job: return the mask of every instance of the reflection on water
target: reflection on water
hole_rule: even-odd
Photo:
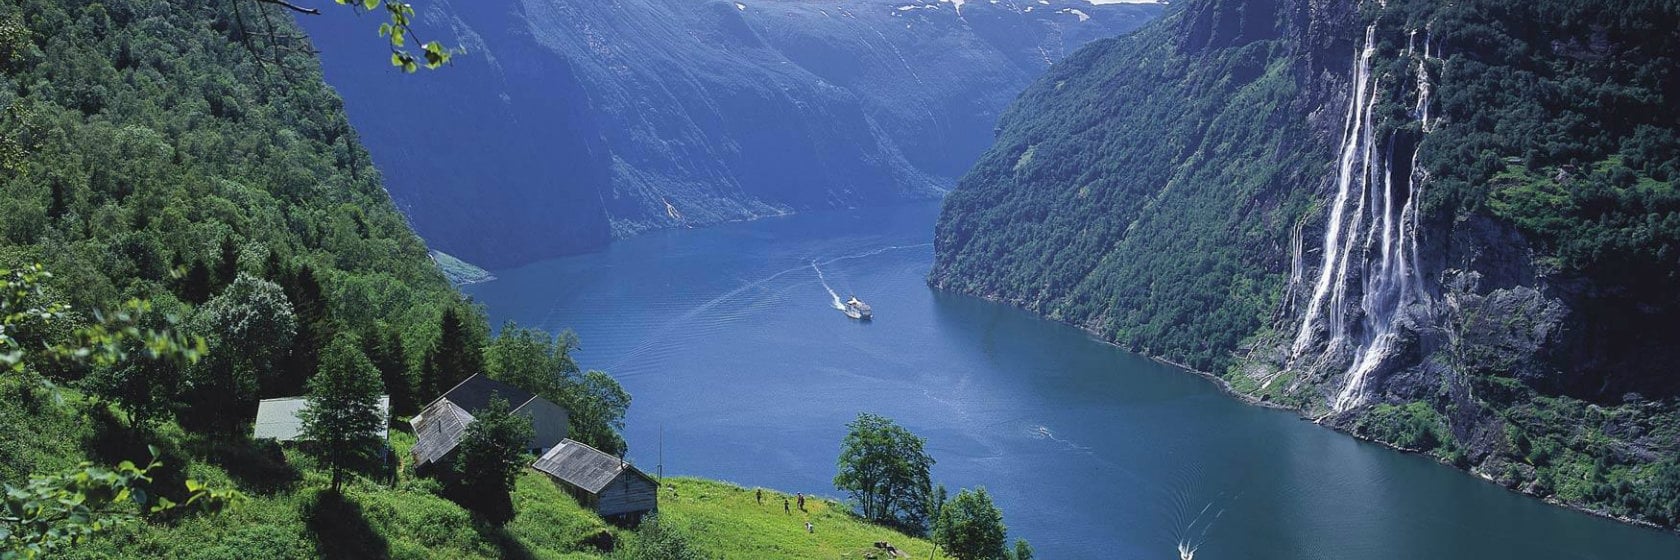
[[[556,331],[571,327],[581,336],[580,364],[616,374],[635,398],[628,420],[632,460],[651,467],[664,429],[664,470],[796,491],[830,494],[845,423],[864,411],[887,415],[928,440],[936,480],[954,489],[985,485],[1004,511],[1011,536],[1027,537],[1042,558],[1170,558],[1175,550],[1208,559],[1680,558],[1680,538],[1546,506],[1426,460],[1362,443],[1302,421],[1290,413],[1246,406],[1221,394],[1206,380],[1094,341],[1082,332],[988,302],[929,290],[923,281],[933,255],[929,235],[936,208],[927,206],[790,217],[697,230],[659,232],[616,243],[609,250],[495,273],[502,279],[464,289],[486,305],[493,319]],[[874,306],[874,323],[855,322],[832,310],[833,298],[855,295]]]

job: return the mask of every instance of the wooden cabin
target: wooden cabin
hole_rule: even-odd
[[[604,519],[632,526],[645,515],[657,512],[658,482],[649,476],[620,458],[567,438],[543,455],[531,467],[546,474],[584,506],[593,510]]]
[[[410,452],[415,466],[421,467],[440,461],[458,446],[475,414],[488,407],[493,398],[500,398],[508,402],[512,413],[524,416],[531,420],[533,435],[526,448],[533,454],[540,455],[560,443],[568,435],[569,415],[565,408],[521,389],[490,379],[482,374],[477,374],[463,381],[429,404],[419,414],[409,419],[418,440]]]

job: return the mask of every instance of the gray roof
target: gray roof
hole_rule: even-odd
[[[510,385],[491,379],[482,372],[471,376],[456,385],[439,398],[449,400],[468,412],[478,413],[487,408],[492,398],[499,397],[508,403],[510,412],[519,410],[537,397],[531,393]]]
[[[468,412],[447,399],[438,399],[411,420],[417,439],[411,453],[417,466],[437,461],[446,455],[456,447],[464,436],[467,426],[473,421],[473,416]]]
[[[282,442],[298,440],[302,435],[302,422],[298,414],[309,406],[307,397],[289,397],[260,400],[252,436],[253,440],[267,438]],[[382,419],[389,419],[389,396],[382,395],[379,400],[378,411]],[[387,421],[382,421],[379,433],[381,439],[387,439]]]
[[[648,476],[617,457],[571,439],[564,439],[535,462],[532,468],[596,495],[624,471],[652,480]]]

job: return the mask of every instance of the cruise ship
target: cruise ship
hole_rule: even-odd
[[[870,320],[872,317],[872,311],[869,305],[861,301],[853,295],[846,303],[842,311],[850,318],[861,320]]]

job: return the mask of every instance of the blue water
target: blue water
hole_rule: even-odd
[[[582,366],[614,373],[634,396],[627,433],[633,462],[645,469],[723,479],[746,485],[832,495],[838,448],[847,422],[863,411],[887,415],[928,440],[936,479],[952,489],[985,485],[1003,509],[1010,536],[1027,538],[1042,558],[1175,559],[1179,540],[1201,542],[1198,560],[1245,559],[1680,558],[1680,538],[1546,505],[1425,459],[1366,444],[1298,419],[1295,414],[1243,405],[1198,376],[1101,344],[1078,330],[981,300],[937,292],[926,287],[934,204],[889,209],[795,216],[704,229],[659,232],[621,241],[600,253],[557,259],[495,274],[501,279],[465,289],[489,310],[493,321],[578,332]],[[817,269],[841,298],[856,295],[874,306],[875,321],[858,323],[836,311]]]

